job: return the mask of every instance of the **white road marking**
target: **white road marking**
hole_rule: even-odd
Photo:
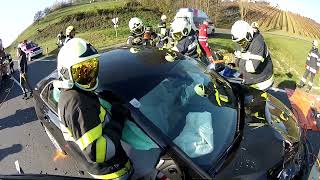
[[[9,78],[14,81],[20,88],[22,88],[19,82],[12,76]]]

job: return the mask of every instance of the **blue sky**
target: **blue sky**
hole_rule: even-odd
[[[268,0],[273,3],[279,4],[279,5],[281,9],[290,11],[298,13],[302,15],[313,19],[319,23],[320,23],[320,0]]]
[[[37,11],[42,10],[47,7],[53,4],[56,0],[0,0],[0,38],[2,39],[4,47],[9,46],[23,30],[32,24],[34,15]]]
[[[0,8],[1,6],[0,15],[0,20],[1,24],[0,31],[0,37],[2,40],[5,47],[10,45],[23,30],[32,24],[34,15],[37,11],[42,10],[47,7],[53,4],[57,0],[0,0]],[[304,16],[310,17],[320,23],[320,0],[268,0],[278,4],[282,9],[291,11],[296,12]]]

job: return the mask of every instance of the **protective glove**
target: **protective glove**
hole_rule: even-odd
[[[241,58],[241,52],[240,51],[236,51],[234,52],[235,58]]]

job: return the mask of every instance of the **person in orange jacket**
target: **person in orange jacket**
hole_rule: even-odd
[[[208,25],[209,25],[207,21],[204,21],[202,25],[200,25],[199,30],[199,35],[198,37],[199,43],[201,47],[201,48],[208,59],[212,64],[214,61],[211,50],[207,42],[208,38],[207,29],[208,29]]]

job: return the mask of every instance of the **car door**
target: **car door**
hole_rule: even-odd
[[[66,145],[66,141],[64,139],[60,129],[60,122],[57,111],[58,111],[58,103],[56,99],[54,98],[54,94],[53,81],[49,81],[51,82],[47,83],[40,93],[40,98],[43,103],[40,106],[40,110],[43,115],[44,115],[42,121],[42,122],[45,127],[52,135],[55,139],[59,145],[60,147],[64,147]]]

